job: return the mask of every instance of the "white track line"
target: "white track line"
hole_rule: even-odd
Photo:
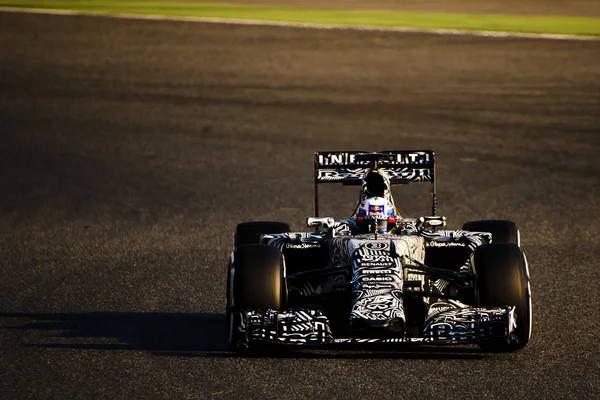
[[[124,19],[163,21],[176,21],[223,24],[237,25],[270,26],[312,29],[368,31],[387,32],[420,33],[442,35],[453,35],[476,36],[498,38],[515,38],[584,41],[600,41],[600,36],[569,35],[557,34],[544,34],[492,31],[477,31],[454,29],[428,29],[405,27],[389,27],[358,25],[347,25],[303,23],[256,20],[215,18],[135,14],[129,14],[62,10],[27,8],[0,7],[0,12],[24,13],[58,15],[82,16],[97,16]]]

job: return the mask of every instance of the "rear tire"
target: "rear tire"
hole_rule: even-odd
[[[260,237],[264,234],[270,234],[290,232],[290,227],[287,223],[271,221],[255,221],[251,222],[239,223],[236,228],[234,239],[234,248],[241,245],[250,244],[256,244],[260,243]]]
[[[230,270],[227,305],[227,314],[229,339],[233,350],[241,350],[239,331],[240,317],[240,311],[244,309],[285,309],[287,305],[287,287],[285,275],[285,265],[283,256],[277,248],[260,244],[249,244],[240,246],[234,251]]]
[[[510,243],[495,243],[479,246],[474,253],[473,263],[476,276],[476,295],[479,307],[494,307],[510,305],[515,306],[516,322],[516,327],[513,333],[516,338],[516,342],[507,343],[503,340],[490,340],[482,342],[478,345],[484,350],[496,352],[505,351],[515,351],[524,348],[530,339],[532,322],[531,313],[531,295],[527,262],[524,254],[516,244]]]
[[[462,229],[467,231],[480,232],[490,232],[492,235],[492,243],[512,243],[520,246],[520,238],[519,231],[515,222],[507,220],[481,220],[479,221],[473,221],[465,223]]]

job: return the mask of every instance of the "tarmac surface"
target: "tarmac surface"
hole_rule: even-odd
[[[598,398],[600,391],[599,320],[600,202],[600,42],[561,41],[261,27],[0,13],[0,392],[3,398],[412,398]],[[453,229],[472,219],[507,218],[518,222],[532,277],[534,328],[528,348],[514,354],[485,354],[475,347],[317,350],[244,359],[228,351],[224,319],[226,267],[234,224],[247,220],[285,220],[298,230],[312,211],[314,150],[377,150],[394,148],[434,148],[437,156],[438,209]],[[343,218],[352,212],[357,188],[325,187],[322,214]],[[429,208],[428,184],[397,190],[395,201],[404,215],[423,215]]]

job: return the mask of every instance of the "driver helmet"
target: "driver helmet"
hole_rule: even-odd
[[[386,195],[389,191],[389,180],[380,171],[376,170],[371,170],[365,175],[363,179],[362,192],[365,197],[387,197]]]
[[[386,234],[391,233],[396,226],[398,215],[394,205],[389,201],[382,197],[370,197],[361,202],[356,212],[356,222],[358,233],[372,233],[376,232],[382,234]]]

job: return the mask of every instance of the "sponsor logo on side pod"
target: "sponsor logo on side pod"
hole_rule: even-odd
[[[294,249],[303,249],[320,248],[321,246],[320,244],[316,243],[286,243],[285,247],[287,248]]]
[[[431,242],[430,243],[430,247],[466,247],[466,244],[461,242],[441,242],[433,241]]]

